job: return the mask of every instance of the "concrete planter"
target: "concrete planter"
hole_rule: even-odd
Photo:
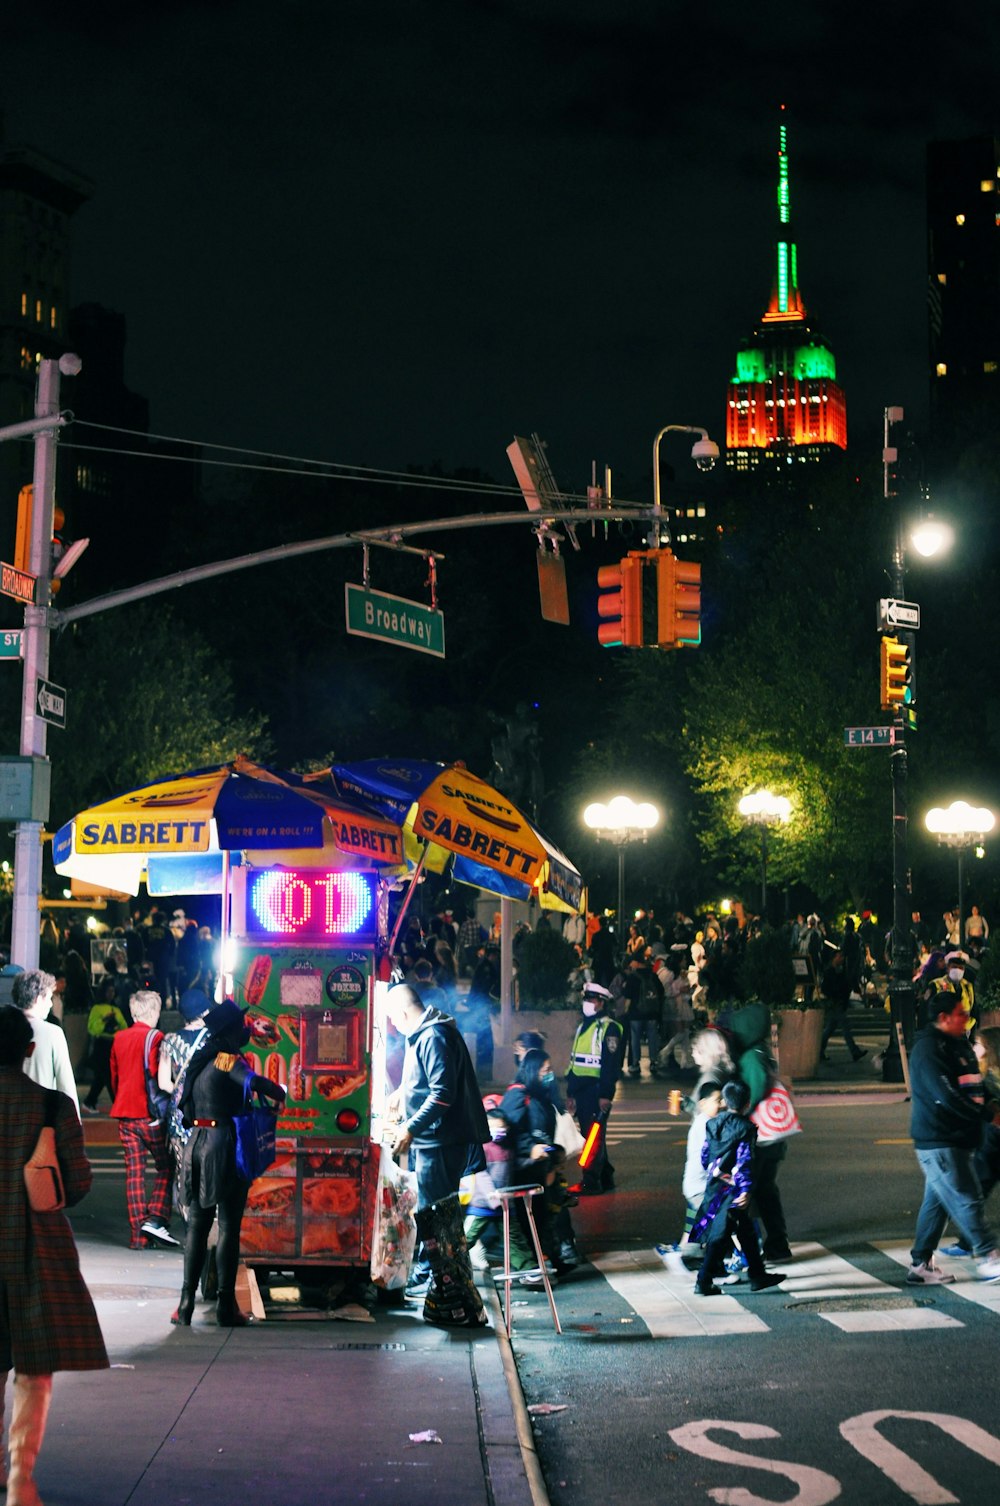
[[[778,1025],[779,1066],[782,1077],[803,1080],[813,1079],[817,1076],[825,1014],[823,1008],[809,1008],[804,1010],[794,1009],[778,1010],[773,1013]]]

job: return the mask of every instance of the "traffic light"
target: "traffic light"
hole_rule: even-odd
[[[598,589],[605,594],[598,596],[598,616],[603,619],[598,629],[598,640],[604,646],[643,647],[642,581],[645,555],[637,551],[614,564],[599,567],[597,574]]]
[[[912,699],[911,682],[912,673],[910,644],[898,637],[883,635],[880,641],[880,703],[883,710],[899,711]]]
[[[658,610],[657,645],[662,648],[698,646],[701,640],[700,614],[701,610],[701,564],[681,561],[667,548],[656,552]]]

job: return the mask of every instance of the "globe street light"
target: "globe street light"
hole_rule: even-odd
[[[660,811],[650,802],[635,803],[629,796],[619,795],[606,804],[597,802],[589,804],[582,813],[585,825],[593,831],[598,840],[607,840],[618,848],[618,926],[623,927],[624,907],[624,869],[625,849],[630,843],[638,841],[646,842],[650,833],[660,822]]]
[[[964,853],[978,840],[994,829],[996,819],[995,814],[986,807],[976,808],[961,800],[952,802],[948,808],[933,808],[925,814],[926,829],[937,837],[940,844],[956,849],[958,864],[958,933],[960,947],[963,939],[964,873]]]
[[[759,825],[761,838],[761,916],[766,919],[767,893],[767,834],[769,826],[789,821],[791,807],[788,798],[773,795],[769,790],[762,790],[741,798],[738,807],[739,812],[747,821]]]

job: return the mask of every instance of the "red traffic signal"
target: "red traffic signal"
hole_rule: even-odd
[[[598,629],[598,640],[604,646],[643,647],[642,618],[642,569],[645,561],[641,554],[631,555],[616,563],[599,567],[597,574],[598,588],[603,594],[598,597],[598,614],[603,620]]]

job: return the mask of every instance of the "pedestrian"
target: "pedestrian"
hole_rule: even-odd
[[[187,1067],[194,1053],[207,1037],[205,1019],[211,1007],[210,999],[200,989],[190,988],[181,995],[179,1010],[184,1023],[180,1031],[165,1034],[161,1045],[157,1078],[160,1088],[171,1094],[171,1106],[165,1122],[167,1141],[174,1167],[173,1185],[174,1203],[183,1218],[187,1216],[183,1196],[182,1166],[183,1153],[191,1132],[184,1124],[180,1103]]]
[[[821,1043],[820,1060],[827,1060],[826,1050],[832,1036],[839,1031],[842,1035],[851,1055],[852,1061],[857,1062],[867,1054],[866,1050],[858,1046],[853,1037],[848,1016],[852,987],[847,971],[845,953],[837,948],[822,976],[822,994],[827,1004],[827,1011]]]
[[[466,1010],[462,1022],[463,1033],[474,1034],[476,1042],[476,1072],[481,1082],[490,1083],[493,1073],[494,1045],[492,1018],[494,1006],[500,1007],[500,947],[487,943],[482,957],[476,965],[466,998]]]
[[[464,1227],[471,1264],[476,1270],[486,1270],[493,1264],[503,1265],[502,1212],[486,1188],[477,1192],[480,1181],[479,1176],[467,1210]],[[500,1095],[491,1094],[482,1099],[491,1138],[483,1144],[487,1173],[493,1187],[498,1190],[515,1185],[513,1141],[515,1137],[507,1122],[499,1113]],[[511,1271],[526,1272],[537,1266],[537,1259],[524,1234],[519,1219],[509,1221],[509,1257]]]
[[[217,1293],[217,1323],[224,1327],[243,1327],[250,1321],[237,1306],[235,1291],[239,1259],[240,1229],[250,1185],[237,1168],[234,1117],[241,1113],[253,1092],[281,1107],[287,1090],[255,1072],[241,1052],[251,1036],[243,1011],[231,1000],[213,1007],[204,1018],[205,1038],[187,1061],[179,1106],[184,1127],[192,1131],[183,1152],[181,1201],[188,1211],[182,1289],[171,1324],[190,1327],[198,1285],[206,1259],[209,1235],[218,1216],[218,1241],[216,1247]]]
[[[1000,1178],[1000,1028],[988,1027],[978,1032],[973,1049],[980,1062],[982,1074],[986,1117],[979,1147],[975,1154],[974,1167],[979,1180],[984,1202]],[[941,1246],[943,1254],[960,1256],[973,1253],[960,1233],[952,1246]]]
[[[103,979],[98,992],[98,997],[88,1016],[89,1059],[91,1072],[91,1086],[80,1107],[85,1114],[94,1115],[98,1113],[98,1104],[101,1093],[106,1087],[111,1094],[111,1078],[110,1061],[113,1038],[117,1032],[127,1028],[127,1021],[117,1005],[117,982],[114,975],[108,975]]]
[[[766,1272],[755,1228],[749,1213],[757,1132],[748,1116],[751,1094],[745,1083],[732,1080],[721,1089],[722,1107],[718,1115],[708,1121],[701,1156],[708,1180],[702,1204],[692,1230],[692,1238],[703,1243],[704,1251],[694,1290],[700,1297],[723,1294],[714,1282],[735,1234],[747,1262],[751,1292],[761,1292],[782,1283],[785,1274]]]
[[[615,971],[615,940],[608,927],[606,914],[602,913],[597,917],[597,928],[592,936],[589,949],[594,980],[606,988],[610,983]]]
[[[126,1165],[126,1199],[132,1249],[149,1248],[151,1239],[174,1247],[180,1243],[170,1232],[172,1162],[166,1141],[165,1116],[157,1117],[150,1095],[150,1082],[156,1085],[163,1033],[156,1029],[162,1007],[159,993],[141,989],[133,995],[129,1005],[133,1024],[113,1037],[111,1056],[111,1075],[114,1097],[109,1114],[116,1119]],[[146,1197],[146,1159],[152,1159],[154,1170],[153,1195]]]
[[[731,1013],[722,1023],[728,1027],[733,1041],[732,1051],[738,1075],[750,1091],[749,1107],[751,1114],[777,1083],[777,1065],[769,1050],[770,1012],[765,1004],[751,1003]],[[765,1228],[763,1250],[764,1260],[770,1263],[792,1259],[782,1199],[777,1184],[778,1175],[787,1152],[787,1139],[769,1132],[758,1134],[755,1156],[753,1187],[755,1209]]]
[[[581,1009],[583,1017],[577,1027],[571,1047],[570,1062],[566,1080],[566,1100],[569,1113],[575,1113],[582,1133],[586,1139],[595,1123],[601,1122],[593,1158],[585,1169],[580,1190],[584,1195],[597,1195],[615,1189],[614,1169],[607,1152],[607,1125],[615,1092],[623,1067],[622,1026],[606,1013],[611,1001],[610,990],[595,982],[589,982],[584,985]]]
[[[691,1045],[691,1053],[694,1063],[699,1068],[699,1075],[690,1095],[683,1100],[683,1106],[688,1113],[696,1114],[702,1090],[707,1083],[719,1089],[736,1075],[728,1038],[717,1028],[710,1026],[694,1035]]]
[[[26,1200],[23,1167],[35,1149],[43,1124],[52,1123],[66,1207],[77,1205],[90,1189],[92,1178],[78,1116],[65,1096],[45,1089],[27,1076],[22,1063],[36,1050],[29,1018],[16,1006],[0,1005],[0,1334],[0,1411],[9,1370],[14,1369],[13,1402],[7,1448],[10,1470],[5,1484],[8,1506],[41,1506],[33,1473],[44,1436],[55,1371],[107,1369],[109,1362],[94,1307],[83,1278],[70,1224],[62,1210],[34,1214]]]
[[[641,1078],[642,1042],[644,1037],[647,1044],[650,1077],[659,1077],[658,1058],[661,1046],[661,1033],[664,1002],[664,987],[645,956],[633,954],[629,957],[624,988],[628,1002],[627,1021],[630,1039],[630,1057],[629,1076],[636,1079]]]
[[[692,1231],[707,1190],[708,1174],[702,1159],[702,1152],[706,1141],[708,1123],[721,1111],[721,1085],[705,1080],[698,1092],[696,1110],[688,1130],[682,1188],[686,1206],[684,1227],[679,1244],[663,1249],[683,1250],[693,1245]]]
[[[552,1196],[557,1170],[565,1158],[555,1139],[558,1093],[550,1060],[543,1050],[529,1049],[519,1060],[517,1080],[508,1087],[497,1110],[513,1132],[514,1180],[521,1184],[538,1183],[543,1191],[533,1198],[533,1214],[543,1250],[558,1272],[560,1263],[559,1243],[556,1237],[555,1220],[558,1209]],[[539,1276],[526,1278],[522,1284],[543,1284]],[[529,1232],[526,1217],[521,1231],[527,1236]],[[522,1216],[522,1207],[519,1203],[517,1215]]]
[[[389,1118],[400,1115],[393,1146],[394,1154],[409,1153],[410,1168],[417,1174],[417,1212],[458,1193],[462,1175],[468,1170],[486,1170],[483,1148],[490,1135],[471,1058],[454,1019],[440,1010],[424,1004],[417,992],[406,984],[398,984],[387,991],[387,1014],[396,1031],[405,1037],[405,1051],[400,1088],[386,1102]],[[426,1250],[418,1250],[405,1291],[410,1298],[423,1298],[430,1285],[431,1269]]]
[[[968,1011],[960,994],[943,988],[932,992],[927,1004],[928,1024],[916,1038],[909,1060],[912,1109],[910,1131],[925,1184],[906,1281],[910,1285],[951,1284],[956,1277],[935,1265],[934,1256],[949,1216],[978,1262],[980,1280],[1000,1280],[1000,1248],[985,1219],[983,1193],[974,1163],[986,1117],[983,1085],[976,1056],[967,1038]]]
[[[18,974],[12,985],[12,1003],[28,1017],[34,1041],[34,1050],[23,1066],[29,1077],[41,1086],[57,1090],[69,1097],[80,1118],[77,1089],[66,1037],[61,1027],[48,1020],[56,981],[53,975],[40,970],[28,970]]]

